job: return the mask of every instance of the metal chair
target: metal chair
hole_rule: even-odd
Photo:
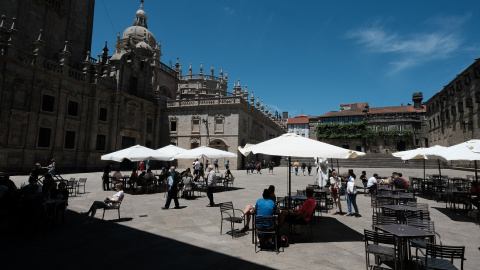
[[[440,234],[438,234],[435,230],[434,222],[433,221],[414,218],[407,218],[407,225],[413,226],[415,227],[431,233],[435,234],[438,238],[440,245],[442,245],[442,242]],[[429,242],[429,238],[422,239],[411,239],[410,241],[410,245],[411,247],[420,248],[426,248],[426,244],[431,242]],[[433,244],[437,244],[436,238],[433,238]]]
[[[106,208],[103,208],[104,212],[103,210],[102,220],[104,220],[105,212],[105,211],[110,210],[117,210],[118,212],[118,218],[120,221],[120,209],[122,201],[123,200],[118,200],[120,201],[113,202],[110,204],[112,205]]]
[[[237,223],[241,223],[243,222],[244,227],[245,225],[245,218],[240,216],[235,216],[235,212],[239,212],[243,214],[243,211],[239,209],[235,209],[232,202],[231,201],[229,202],[225,202],[220,204],[221,224],[221,229],[220,234],[222,234],[223,226],[223,221],[229,221],[231,226],[231,230],[232,238],[234,238],[235,231],[234,228],[234,224]]]
[[[419,248],[416,249],[416,254],[417,270],[420,265],[427,269],[443,269],[447,270],[452,269],[458,269],[454,264],[454,260],[460,260],[460,269],[464,270],[463,269],[463,261],[465,260],[464,256],[465,250],[465,246],[449,246],[427,243],[425,253]],[[418,256],[421,252],[422,257]]]
[[[77,193],[81,193],[79,191],[81,186],[83,186],[84,190],[83,194],[84,192],[85,194],[85,190],[87,178],[79,178],[78,182],[77,183]]]
[[[76,192],[77,188],[75,178],[69,178],[71,179],[67,181],[66,189],[68,190],[70,195],[76,196]]]
[[[380,267],[381,263],[380,257],[391,258],[394,262],[394,269],[397,269],[397,264],[400,255],[398,250],[397,245],[398,240],[396,236],[392,234],[385,234],[373,231],[364,230],[364,236],[366,259],[366,268],[369,269],[370,265],[370,254],[373,254],[375,257],[376,265]]]
[[[278,235],[277,216],[269,216],[253,215],[253,221],[254,227],[253,231],[255,240],[254,245],[255,243],[255,251],[257,254],[257,246],[258,248],[257,242],[258,238],[263,238],[260,241],[260,247],[259,251],[265,248],[264,245],[269,241],[265,241],[264,237],[273,236],[275,252],[278,254],[279,252],[278,239]],[[265,226],[258,226],[263,225]]]
[[[373,213],[372,218],[372,229],[375,230],[375,225],[382,225],[397,224],[398,222],[396,217],[386,216],[380,213]]]

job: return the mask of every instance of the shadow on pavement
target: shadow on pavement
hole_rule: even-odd
[[[123,218],[119,220],[103,221],[97,219],[91,224],[83,224],[87,217],[72,211],[68,211],[64,225],[58,224],[53,231],[40,232],[34,228],[27,231],[18,229],[10,233],[3,233],[0,243],[0,249],[2,270],[13,269],[46,269],[50,268],[67,269],[107,269],[111,268],[130,269],[257,269],[272,269],[267,267],[224,254],[139,230],[126,226],[132,218]]]

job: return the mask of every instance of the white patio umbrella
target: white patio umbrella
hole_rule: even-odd
[[[411,150],[403,151],[393,153],[391,154],[395,157],[399,157],[403,160],[418,159],[423,159],[423,163],[424,175],[423,179],[425,179],[425,160],[431,158],[437,158],[438,163],[439,175],[441,176],[440,160],[438,158],[435,154],[440,152],[441,151],[447,147],[436,145],[428,148],[419,148]]]
[[[478,147],[480,140],[474,139],[458,144],[448,147],[437,153],[435,155],[445,159],[449,161],[456,160],[470,161],[474,161],[475,169],[475,179],[478,180],[477,165],[477,160],[480,160],[480,152],[475,152]]]
[[[140,145],[136,145],[131,147],[114,152],[101,156],[101,160],[108,160],[112,161],[121,162],[125,159],[135,162],[136,161],[149,160],[147,159],[156,160],[169,160],[171,156],[164,155],[152,149]]]
[[[172,157],[172,159],[189,159],[204,158],[202,157],[209,158],[233,158],[237,157],[237,154],[217,149],[205,146],[201,146],[193,149],[187,150],[179,154]]]
[[[168,145],[166,146],[155,150],[163,155],[168,156],[171,158],[174,156],[184,152],[186,149],[173,145]]]
[[[291,195],[291,169],[290,165],[291,157],[305,157],[316,158],[318,157],[343,159],[354,158],[365,155],[365,153],[346,149],[297,135],[293,133],[287,133],[275,138],[263,142],[258,144],[249,146],[242,149],[245,153],[241,153],[245,155],[250,152],[255,154],[259,153],[278,156],[288,156],[288,194]]]

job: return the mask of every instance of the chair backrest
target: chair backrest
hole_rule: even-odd
[[[297,191],[296,195],[299,196],[304,196],[305,195],[305,191],[303,190],[297,190]]]
[[[408,207],[409,206],[416,207],[417,209],[424,210],[428,210],[428,203],[423,203],[411,202],[407,202]]]
[[[112,202],[112,206],[108,208],[111,209],[119,209],[121,205],[122,201],[123,198],[115,202]]]
[[[373,213],[372,218],[372,225],[382,225],[397,224],[397,218],[395,217],[389,216],[385,216],[380,213]]]
[[[225,202],[220,204],[220,210],[221,212],[230,211],[234,210],[233,204],[230,200],[230,202]]]
[[[428,232],[435,233],[435,229],[434,222],[429,220],[416,218],[407,218],[407,225],[413,226],[417,228],[421,229]]]
[[[79,183],[84,184],[86,183],[87,179],[88,178],[79,178],[78,182],[79,180]]]
[[[459,269],[463,269],[463,265],[465,249],[465,246],[452,246],[440,245],[429,243],[427,243],[426,250],[426,256],[429,257],[447,259],[453,264],[454,259],[460,259],[461,261],[461,268]]]
[[[276,222],[277,218],[274,216],[269,216],[255,215],[255,226],[258,227],[264,228],[268,228],[273,230],[276,224]]]
[[[391,234],[386,234],[368,230],[364,229],[364,241],[368,244],[369,242],[377,244],[382,244],[393,245],[396,249],[397,240],[395,235]]]
[[[70,178],[68,181],[70,182],[71,181],[75,181],[75,178]]]

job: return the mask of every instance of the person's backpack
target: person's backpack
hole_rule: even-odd
[[[279,241],[279,246],[282,247],[288,247],[289,245],[288,239],[287,236],[283,235],[281,235]]]

